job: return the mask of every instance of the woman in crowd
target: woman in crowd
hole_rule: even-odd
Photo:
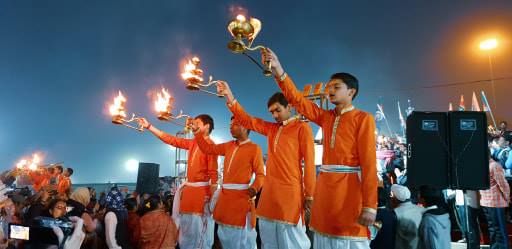
[[[132,248],[129,242],[129,236],[127,224],[128,212],[125,207],[122,194],[116,189],[118,188],[113,188],[107,195],[105,200],[107,209],[104,220],[105,224],[105,235],[106,243],[109,249],[130,249]]]
[[[170,215],[164,210],[164,205],[159,195],[154,195],[144,201],[142,208],[144,213],[140,220],[140,228],[141,232],[140,237],[140,249],[171,249],[175,248],[178,234],[176,226]]]

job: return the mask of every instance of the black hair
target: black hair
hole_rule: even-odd
[[[278,103],[284,106],[285,107],[287,107],[289,103],[288,102],[285,97],[283,93],[279,92],[274,93],[269,99],[267,103],[267,107],[269,107],[275,103]]]
[[[143,202],[142,210],[144,214],[146,213],[157,209],[159,204],[162,203],[162,200],[160,196],[158,195],[153,195],[151,196]]]
[[[72,168],[68,167],[67,170],[69,174],[70,177],[73,173],[74,171]]]
[[[420,195],[424,200],[427,207],[431,206],[436,205],[439,207],[444,207],[444,199],[442,191],[439,189],[434,188],[429,186],[421,186],[420,189]]]
[[[336,73],[332,75],[331,76],[330,80],[337,79],[342,80],[347,86],[348,89],[355,89],[356,91],[354,95],[352,96],[352,100],[354,100],[359,92],[359,88],[358,79],[354,76],[351,74],[343,72],[339,72],[341,73]]]
[[[58,198],[56,198],[50,201],[48,206],[48,210],[50,210],[54,209],[58,202],[62,202],[67,203],[66,200]]]
[[[213,131],[214,127],[214,122],[212,117],[206,114],[203,114],[196,116],[195,119],[200,119],[203,123],[204,125],[209,124],[209,133],[211,133]]]
[[[131,211],[137,208],[137,200],[134,198],[127,198],[126,200],[125,198],[124,204],[126,208],[130,211]]]
[[[503,124],[508,125],[506,121],[502,121],[501,120],[500,125]]]
[[[60,165],[58,165],[53,168],[58,169],[62,174],[63,170],[63,167]]]
[[[250,134],[251,130],[246,128],[247,127],[244,127],[246,130],[248,137]],[[229,120],[234,120],[235,118],[235,116],[231,116],[231,119]]]

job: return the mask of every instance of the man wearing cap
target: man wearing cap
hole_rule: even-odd
[[[393,206],[396,206],[394,210],[397,218],[397,225],[395,247],[403,249],[416,249],[418,244],[418,230],[425,210],[424,208],[414,204],[410,201],[411,193],[407,187],[395,184],[391,186],[391,194]]]

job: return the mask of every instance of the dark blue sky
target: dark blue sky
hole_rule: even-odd
[[[302,89],[303,84],[327,80],[330,74],[340,71],[351,72],[359,78],[361,87],[356,106],[373,113],[378,96],[382,96],[386,113],[393,127],[397,127],[396,101],[401,101],[403,109],[410,98],[417,110],[446,110],[450,101],[457,105],[460,94],[465,94],[467,108],[470,104],[471,91],[486,90],[490,99],[492,95],[488,83],[471,84],[436,88],[421,88],[442,83],[489,79],[488,57],[475,49],[478,40],[488,34],[497,34],[501,40],[501,47],[493,56],[496,77],[512,77],[512,1],[218,1],[4,1],[0,2],[0,162],[2,170],[12,167],[19,158],[35,151],[45,152],[47,162],[65,161],[65,165],[75,168],[74,182],[135,181],[136,173],[125,170],[125,161],[130,158],[161,164],[161,175],[170,175],[175,153],[148,133],[141,134],[131,130],[112,125],[106,111],[107,103],[120,88],[128,99],[128,110],[147,117],[158,127],[174,134],[180,128],[155,119],[148,93],[164,85],[175,95],[177,108],[193,115],[209,112],[217,122],[214,135],[224,141],[230,138],[227,128],[230,115],[222,100],[185,89],[179,76],[181,63],[186,56],[199,55],[207,72],[230,82],[236,95],[249,112],[267,119],[271,118],[266,109],[267,98],[278,89],[273,80],[264,77],[252,63],[242,56],[232,54],[225,48],[229,37],[226,26],[233,14],[229,11],[234,7],[243,7],[263,22],[263,28],[256,42],[265,44],[278,53],[285,68]],[[510,106],[511,79],[496,81],[498,116],[512,121]],[[259,135],[251,136],[266,149],[266,141]]]

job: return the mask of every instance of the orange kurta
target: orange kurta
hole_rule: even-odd
[[[29,176],[33,184],[32,184],[35,191],[38,192],[42,188],[44,183],[45,177],[44,175],[37,172],[31,171],[29,171]]]
[[[175,147],[188,150],[187,179],[188,182],[209,182],[216,185],[218,176],[217,167],[217,156],[208,156],[201,151],[197,145],[195,139],[178,138],[174,136],[164,133],[161,139],[164,142]],[[210,186],[196,187],[188,186],[184,186],[180,202],[180,213],[188,214],[201,215],[204,213],[205,200],[211,198]],[[208,139],[209,144],[214,142],[208,138]]]
[[[317,232],[325,235],[351,239],[356,239],[368,236],[367,227],[358,224],[358,218],[362,211],[365,210],[376,213],[377,203],[377,183],[376,160],[375,123],[371,114],[355,109],[339,115],[335,110],[324,110],[311,101],[305,98],[296,88],[290,77],[286,77],[283,81],[277,80],[279,85],[287,99],[300,113],[323,128],[323,153],[322,160],[324,165],[330,165],[361,166],[361,179],[354,173],[329,173],[321,172],[318,177],[312,209],[310,226]]]
[[[256,178],[250,187],[259,191],[263,184],[264,180],[263,158],[261,149],[257,144],[253,143],[248,140],[240,144],[236,141],[232,141],[216,145],[207,143],[202,136],[196,136],[197,142],[201,150],[207,154],[220,155],[225,157],[224,161],[223,176],[223,184],[249,184],[254,173]],[[217,223],[225,225],[243,228],[246,224],[246,216],[251,208],[250,199],[248,190],[221,189],[218,198],[213,214],[213,218]]]
[[[266,172],[265,181],[258,204],[257,210],[257,214],[259,218],[291,224],[297,224],[300,216],[304,217],[303,212],[303,206],[305,197],[312,197],[315,189],[314,141],[311,127],[306,123],[297,119],[291,120],[285,124],[274,123],[265,121],[261,119],[252,117],[247,114],[239,103],[235,102],[228,106],[231,111],[239,122],[245,127],[255,131],[267,137],[268,141],[268,159],[266,163]],[[302,168],[302,161],[304,161],[304,175]]]
[[[59,181],[57,188],[58,193],[68,193],[70,188],[71,188],[71,179],[68,177],[61,177],[61,179]]]

